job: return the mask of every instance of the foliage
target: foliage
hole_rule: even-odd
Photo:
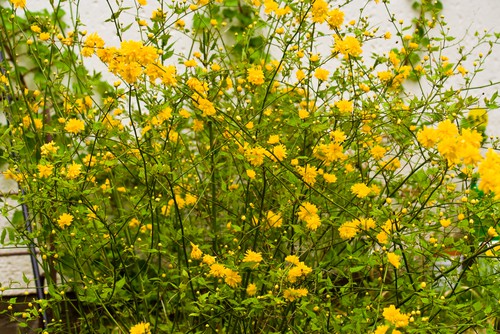
[[[12,222],[22,239],[37,244],[46,278],[47,299],[34,301],[22,316],[26,321],[50,313],[45,333],[348,333],[367,332],[384,333],[463,332],[470,329],[494,332],[499,300],[497,247],[499,183],[497,140],[486,136],[487,111],[496,108],[496,94],[481,100],[473,81],[491,52],[479,53],[476,47],[493,47],[499,36],[479,35],[477,45],[469,50],[454,44],[439,13],[441,2],[421,1],[414,6],[420,13],[410,24],[393,17],[389,2],[355,0],[332,4],[322,1],[235,1],[162,2],[147,20],[141,17],[145,0],[128,7],[108,3],[121,44],[111,46],[94,31],[85,31],[78,17],[67,23],[60,2],[53,2],[51,11],[34,13],[20,0],[3,1],[1,40],[7,59],[3,63],[2,107],[9,123],[3,130],[4,157],[10,164],[4,175],[17,181],[26,194],[17,200],[28,205],[34,226],[29,234],[22,223]],[[392,25],[387,32],[375,27],[363,13],[371,6],[387,11]],[[104,63],[117,80],[106,80],[83,65],[90,56]],[[173,43],[179,34],[192,43],[185,54],[178,51]],[[345,17],[343,6],[360,8],[360,17]],[[138,29],[143,40],[127,40],[128,29]],[[134,25],[123,24],[123,16],[138,15]],[[384,45],[386,52],[368,51],[375,45]],[[67,3],[74,14],[78,5]]]

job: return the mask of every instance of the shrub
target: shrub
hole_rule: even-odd
[[[147,1],[138,0],[135,8],[109,5],[121,44],[111,45],[91,28],[86,32],[77,17],[67,24],[60,2],[52,3],[52,10],[35,14],[23,1],[13,0],[1,10],[5,73],[1,76],[4,108],[9,124],[3,130],[4,157],[10,164],[4,175],[17,181],[25,194],[16,198],[29,208],[33,231],[24,231],[24,222],[12,221],[21,239],[36,244],[40,252],[40,264],[46,274],[47,297],[26,310],[26,319],[38,318],[43,312],[50,314],[45,333],[192,333],[213,332],[236,333],[369,332],[382,333],[463,332],[469,329],[493,332],[498,311],[497,248],[496,244],[499,189],[497,141],[484,133],[489,110],[496,108],[496,94],[481,100],[473,80],[491,52],[479,54],[477,47],[493,47],[499,36],[483,35],[471,50],[453,43],[439,14],[441,3],[417,2],[418,14],[413,22],[398,21],[391,13],[389,1],[349,1],[333,4],[323,1],[236,1],[162,2],[147,20],[138,15]],[[368,5],[387,10],[393,33],[376,28],[363,13]],[[89,56],[104,63],[117,80],[107,80],[83,66]],[[180,36],[191,44],[186,53],[178,52],[173,36]],[[360,17],[346,17],[343,7],[349,3],[360,8]],[[126,40],[127,29],[140,29],[142,40]],[[138,16],[132,27],[121,24],[125,14]],[[376,45],[386,45],[384,52],[369,51]],[[76,14],[78,5],[68,4]]]

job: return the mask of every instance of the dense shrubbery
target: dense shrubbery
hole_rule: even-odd
[[[123,39],[120,45],[110,45],[88,26],[86,31],[77,18],[67,26],[58,2],[46,13],[32,13],[22,0],[13,0],[1,10],[4,64],[2,108],[10,123],[3,131],[4,158],[10,163],[4,175],[17,181],[26,194],[18,199],[28,205],[33,223],[33,233],[25,233],[23,223],[12,221],[22,240],[35,242],[40,252],[40,263],[47,277],[47,297],[27,309],[23,317],[33,319],[48,311],[47,333],[260,333],[336,333],[463,332],[469,329],[494,331],[499,299],[496,248],[500,161],[495,140],[485,135],[488,110],[495,108],[496,95],[480,101],[472,81],[489,54],[454,45],[439,15],[440,3],[415,3],[419,13],[413,23],[392,18],[388,2],[357,0],[331,4],[323,0],[307,1],[184,1],[162,2],[149,18],[140,17],[145,0],[137,0],[137,25],[123,28],[120,17],[136,9],[115,6],[111,18]],[[83,57],[98,57],[119,80],[109,83],[82,66]],[[388,31],[374,27],[362,11],[369,5],[388,11]],[[171,37],[174,32],[192,43],[188,53],[179,55]],[[343,5],[359,6],[360,17],[345,17]],[[487,35],[479,37],[477,46],[491,48],[496,39]],[[126,40],[127,30],[139,28],[144,40]],[[388,49],[379,54],[366,51],[381,41]],[[62,311],[69,308],[75,313],[68,319]]]

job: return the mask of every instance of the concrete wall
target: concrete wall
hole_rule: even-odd
[[[23,279],[23,272],[28,278],[33,279],[33,274],[30,259],[27,248],[9,244],[10,241],[7,235],[4,245],[0,244],[0,282],[1,286],[7,288],[3,293],[4,296],[22,295],[30,293],[34,293],[33,284],[26,284]],[[6,181],[2,174],[0,177],[0,193],[6,197],[2,197],[2,204],[12,208],[17,206],[16,202],[8,198],[8,193],[17,192],[17,184],[11,180]],[[0,214],[0,231],[9,226],[12,215],[6,217]]]

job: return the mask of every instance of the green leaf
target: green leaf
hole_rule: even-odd
[[[7,229],[5,228],[1,230],[3,231],[2,232],[0,238],[0,244],[4,244],[5,243],[5,239],[7,234]]]
[[[353,273],[361,271],[365,269],[367,267],[365,266],[355,266],[357,267],[352,267],[350,268],[350,272]]]
[[[30,279],[27,277],[25,273],[23,273],[23,277],[22,278],[25,284],[29,284],[30,283]]]
[[[122,278],[115,283],[116,288],[118,289],[122,289],[126,282],[126,280],[124,276],[123,278]]]

